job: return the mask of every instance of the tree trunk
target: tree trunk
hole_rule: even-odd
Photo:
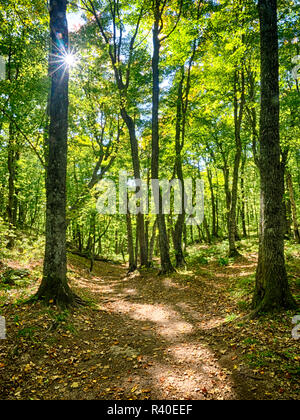
[[[212,175],[211,171],[207,166],[207,173],[209,184],[210,191],[211,197],[211,201],[212,219],[212,237],[213,237],[217,238],[218,234],[217,235],[216,218],[216,208],[214,192],[213,188]]]
[[[13,115],[11,115],[10,120],[9,127],[8,150],[8,156],[7,160],[9,177],[8,178],[8,193],[7,216],[9,227],[12,231],[16,227],[17,215],[17,206],[18,202],[17,197],[17,191],[15,186],[17,171],[17,162],[19,159],[19,146],[16,137],[16,133],[14,127],[15,124]],[[14,49],[12,44],[10,42],[8,54],[7,73],[7,77],[10,83],[16,83],[19,77],[20,63],[13,59],[14,53]],[[11,249],[14,245],[14,236],[12,233],[7,246]],[[9,108],[14,109],[12,97],[9,97]]]
[[[127,236],[127,242],[129,258],[129,272],[134,272],[137,267],[136,268],[135,255],[133,242],[132,225],[131,220],[131,216],[128,211],[126,215]]]
[[[129,115],[124,107],[121,110],[121,114],[124,121],[128,129],[130,139],[132,160],[134,175],[135,179],[139,180],[141,179],[140,170],[139,156],[138,149],[138,142],[136,137],[135,126],[133,119]],[[148,266],[147,251],[147,244],[146,240],[145,229],[144,214],[138,212],[137,217],[137,233],[139,241],[140,248],[140,252],[141,266]]]
[[[298,223],[297,216],[297,212],[293,186],[291,174],[287,171],[286,177],[288,190],[289,192],[290,202],[291,206],[293,223],[294,237],[296,242],[300,244],[300,237]]]
[[[284,191],[285,191],[284,195],[283,204],[284,232],[284,235],[285,239],[289,239],[291,235],[292,215],[291,204],[289,196],[289,190],[288,192],[287,181],[284,186]]]
[[[67,269],[66,262],[66,185],[67,151],[68,113],[68,82],[69,78],[67,65],[63,62],[63,55],[68,49],[68,31],[66,15],[67,0],[50,0],[50,26],[52,43],[49,67],[51,78],[50,119],[48,147],[48,157],[46,179],[46,240],[43,279],[36,296],[44,301],[54,303],[64,307],[74,303],[74,296],[68,285],[66,273]]]
[[[7,217],[9,228],[13,230],[16,226],[17,212],[17,192],[15,186],[17,166],[17,161],[19,158],[19,153],[17,149],[17,145],[15,137],[15,133],[12,126],[12,122],[9,125],[9,131],[8,154],[8,171],[9,175],[8,180],[8,196],[7,213]],[[14,245],[14,236],[12,235],[9,240],[7,247],[11,249]]]
[[[241,190],[241,217],[243,236],[246,237],[247,237],[246,221],[246,212],[245,193],[245,166],[246,156],[244,155],[242,160],[241,171],[241,178],[240,182]]]
[[[154,12],[153,41],[152,74],[153,78],[152,114],[152,151],[151,172],[153,180],[159,179],[159,114],[158,116],[159,108],[159,59],[160,43],[159,38],[160,10],[160,4],[159,0],[155,0]],[[164,214],[162,212],[162,200],[161,191],[159,191],[159,203],[157,203],[157,216],[159,236],[159,240],[161,263],[161,273],[163,274],[175,271],[172,265],[169,252],[169,247],[166,226]]]
[[[179,82],[177,98],[176,126],[175,145],[175,163],[174,172],[176,177],[180,180],[182,187],[182,199],[181,212],[178,216],[175,225],[173,236],[173,244],[175,253],[176,263],[176,267],[179,267],[185,264],[184,254],[182,247],[182,240],[183,228],[185,219],[184,202],[184,183],[182,167],[182,162],[181,153],[182,147],[181,136],[182,112],[182,103],[184,71],[183,67],[181,78]]]
[[[204,216],[203,221],[204,231],[205,229],[206,235],[206,242],[210,244],[211,242],[211,238],[210,231],[206,216]]]
[[[242,73],[241,77],[242,81],[241,96],[241,103],[238,107],[237,93],[238,73],[237,69],[235,72],[234,81],[234,110],[235,132],[235,143],[236,147],[234,164],[232,186],[231,198],[229,216],[228,225],[229,247],[229,256],[231,257],[238,256],[239,254],[236,248],[235,242],[237,233],[236,213],[237,201],[238,189],[239,169],[242,153],[242,146],[240,134],[241,134],[241,126],[243,114],[244,100],[244,72],[242,68]]]
[[[216,196],[215,200],[216,214],[216,229],[217,237],[219,237],[219,189],[218,176],[218,172],[216,169]]]
[[[296,304],[289,290],[284,255],[284,248],[282,204],[284,189],[284,171],[280,159],[279,110],[279,81],[277,10],[277,0],[259,0],[258,6],[259,10],[261,47],[261,103],[260,126],[260,149],[259,166],[261,183],[260,212],[260,236],[258,264],[256,274],[256,283],[253,301],[253,305],[256,314],[282,308],[295,308]]]
[[[155,243],[156,236],[157,224],[157,219],[155,219],[152,229],[152,233],[150,241],[149,252],[149,263],[152,264],[153,262],[153,255]]]

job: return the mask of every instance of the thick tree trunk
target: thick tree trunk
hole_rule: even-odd
[[[63,60],[63,55],[68,49],[68,31],[66,15],[67,0],[50,0],[50,25],[52,46],[49,66],[51,78],[50,117],[49,136],[47,153],[48,157],[46,179],[46,240],[43,279],[36,296],[46,301],[55,303],[61,306],[68,306],[74,302],[74,296],[68,285],[66,273],[67,269],[66,264],[66,185],[67,151],[68,113],[68,69]]]
[[[277,10],[277,0],[259,0],[259,9],[261,44],[261,103],[260,126],[260,152],[259,165],[261,184],[260,236],[258,265],[256,275],[256,283],[253,303],[256,313],[283,308],[295,308],[296,306],[289,289],[285,265],[282,208],[282,204],[284,189],[284,170],[280,161],[279,111],[279,81]]]

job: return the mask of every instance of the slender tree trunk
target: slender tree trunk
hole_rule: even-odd
[[[83,248],[82,241],[82,237],[80,227],[77,222],[75,228],[75,232],[76,240],[78,245],[78,249],[81,253]]]
[[[129,272],[131,272],[135,271],[136,267],[135,256],[133,241],[132,228],[131,217],[129,213],[126,214],[127,235],[128,248],[129,260]]]
[[[211,171],[207,166],[207,173],[209,184],[210,191],[211,197],[211,201],[212,219],[212,237],[217,237],[216,217],[216,208],[214,192],[212,179],[212,175]]]
[[[210,244],[211,242],[211,238],[210,231],[206,216],[204,216],[203,222],[203,226],[206,233],[206,242]]]
[[[289,238],[291,235],[292,215],[291,204],[289,197],[286,196],[285,199],[284,203],[285,221],[285,235]]]
[[[194,238],[193,229],[193,225],[190,225],[190,230],[191,242],[192,246],[194,243]]]
[[[146,245],[147,261],[149,267],[151,264],[149,260],[149,219],[145,220],[145,235]]]
[[[283,208],[283,219],[284,237],[285,239],[289,239],[291,235],[292,216],[291,213],[292,212],[291,208],[291,204],[289,196],[289,190],[287,184],[287,179],[285,176],[284,183],[284,197],[282,202]]]
[[[259,10],[261,49],[261,102],[260,125],[260,149],[259,166],[261,183],[260,212],[260,236],[258,264],[256,274],[256,283],[253,301],[253,305],[256,313],[283,308],[295,308],[296,304],[289,290],[284,255],[284,245],[282,207],[284,188],[284,171],[280,159],[279,108],[279,73],[278,50],[277,7],[277,0],[259,0],[258,6]]]
[[[135,267],[139,266],[138,265],[139,251],[139,244],[138,227],[138,218],[136,224],[136,228],[135,245]]]
[[[234,109],[235,131],[235,141],[236,147],[234,164],[232,184],[231,200],[230,204],[229,219],[228,224],[229,246],[229,256],[232,257],[239,255],[239,254],[236,248],[235,242],[237,234],[236,211],[237,203],[238,189],[239,169],[242,153],[242,146],[240,134],[241,134],[241,126],[243,114],[244,100],[244,74],[242,69],[242,76],[241,103],[238,107],[237,93],[238,73],[236,69],[234,79]]]
[[[183,90],[184,68],[181,71],[181,78],[179,82],[177,98],[176,126],[175,145],[175,163],[174,172],[176,177],[180,180],[182,187],[182,195],[181,212],[178,216],[175,225],[173,236],[173,244],[175,253],[176,263],[176,267],[182,266],[185,262],[184,255],[182,247],[182,236],[184,223],[185,219],[184,202],[184,183],[182,167],[182,163],[181,152],[182,148],[181,135],[182,113],[182,100]]]
[[[241,217],[243,236],[246,237],[247,237],[246,221],[246,212],[245,193],[245,166],[246,156],[244,155],[243,159],[242,157],[241,174],[241,178],[240,182],[241,188]]]
[[[298,222],[297,217],[297,210],[296,205],[292,180],[291,173],[287,172],[286,176],[288,191],[289,189],[289,194],[291,206],[293,223],[294,237],[296,242],[300,244],[300,238]]]
[[[187,231],[186,224],[184,224],[183,231],[183,250],[184,254],[186,252],[187,244]]]
[[[17,216],[17,206],[18,202],[17,195],[17,190],[15,186],[17,173],[17,162],[19,159],[19,146],[16,137],[16,131],[14,128],[14,119],[12,114],[9,126],[8,153],[8,158],[7,162],[8,166],[8,197],[7,212],[6,212],[9,225],[9,228],[13,230],[16,226]],[[11,41],[9,47],[7,69],[7,79],[12,83],[17,83],[19,76],[20,64],[14,58],[14,51],[12,41]],[[14,235],[12,235],[9,240],[8,244],[8,248],[12,248],[14,245]],[[13,98],[9,97],[9,103],[12,111],[14,108]],[[12,40],[11,36],[10,40]]]
[[[61,306],[68,306],[74,302],[74,295],[68,286],[66,273],[67,269],[66,262],[66,185],[67,151],[68,113],[68,69],[63,60],[63,55],[68,49],[68,31],[66,15],[67,0],[50,0],[50,25],[52,45],[50,59],[51,90],[50,107],[50,119],[48,149],[48,157],[46,179],[46,241],[43,278],[42,282],[37,293],[37,297],[46,301],[55,303]]]
[[[9,125],[8,157],[8,175],[9,173],[8,182],[8,196],[7,213],[7,217],[9,228],[13,230],[16,226],[17,204],[17,194],[15,186],[17,166],[17,162],[19,154],[17,148],[14,130],[13,129],[12,122]],[[14,245],[14,238],[13,234],[8,243],[8,248],[12,248]]]
[[[114,249],[115,247],[114,251],[117,256],[119,253],[119,249],[118,234],[118,229],[115,229],[115,242]]]
[[[216,229],[217,237],[219,237],[219,189],[218,176],[218,172],[216,169],[216,196],[215,200],[216,214]]]
[[[185,141],[186,117],[189,103],[190,81],[191,71],[192,65],[195,55],[197,42],[194,39],[192,53],[190,58],[186,77],[185,75],[185,68],[183,65],[180,71],[180,79],[178,87],[177,101],[176,120],[175,151],[175,163],[174,172],[178,179],[180,180],[182,188],[181,195],[182,193],[181,213],[178,215],[173,235],[173,242],[176,260],[176,267],[179,267],[185,264],[184,253],[182,247],[182,239],[183,229],[185,222],[185,196],[186,198],[184,179],[182,165],[182,151]],[[186,78],[186,86],[183,92],[184,79]]]
[[[134,175],[135,179],[139,180],[141,179],[140,168],[139,156],[138,149],[138,142],[136,137],[135,126],[134,122],[124,107],[121,110],[121,114],[124,121],[128,129],[130,139],[132,160]],[[147,245],[145,231],[145,227],[144,214],[138,212],[137,217],[137,234],[139,239],[140,251],[141,266],[148,266],[147,251]]]
[[[135,271],[137,267],[134,247],[133,236],[132,227],[131,216],[129,212],[130,211],[127,211],[126,216],[127,237],[127,245],[129,257],[129,270],[127,271],[131,272]],[[128,201],[128,194],[127,196],[127,203]]]
[[[222,168],[224,181],[224,185],[226,204],[226,220],[228,233],[229,235],[229,229],[230,231],[229,224],[230,211],[231,203],[231,194],[229,186],[229,169],[227,165],[227,163],[225,167],[224,165]]]
[[[157,224],[157,220],[156,218],[152,228],[152,233],[150,241],[149,252],[149,263],[152,264],[153,262],[153,256],[155,243],[156,237]]]
[[[185,264],[184,253],[183,254],[182,241],[182,237],[183,233],[184,225],[185,214],[183,213],[178,215],[176,222],[175,227],[173,234],[173,244],[175,253],[176,263],[176,267],[179,267]]]
[[[14,138],[13,125],[11,121],[9,125],[8,149],[7,147],[8,152],[7,157],[7,167],[9,176],[8,183],[8,200],[6,210],[6,216],[9,224],[11,227],[12,219],[13,205],[14,185],[14,181],[11,180],[15,178],[12,176],[13,170],[13,164],[12,166],[14,151],[13,145],[14,143]],[[7,67],[8,75],[8,79],[11,83],[12,81],[11,63],[12,57],[12,46],[10,43],[9,52],[8,63]],[[12,245],[8,244],[8,245],[9,248]]]
[[[197,225],[198,235],[198,242],[201,243],[203,242],[203,235],[202,237],[201,229],[199,225]]]
[[[102,253],[102,240],[101,235],[99,235],[98,242],[98,254],[101,255]]]
[[[160,0],[155,0],[154,11],[153,44],[152,71],[153,81],[152,112],[152,151],[151,172],[153,180],[159,179],[159,100],[159,59],[160,43],[159,38],[160,10]],[[175,271],[170,260],[169,247],[166,227],[165,218],[162,209],[162,198],[160,190],[159,192],[159,203],[157,203],[157,216],[159,235],[159,240],[161,263],[161,272],[162,274]]]
[[[87,254],[90,260],[90,272],[92,272],[93,271],[95,255],[96,245],[96,213],[94,213],[91,215],[90,224],[89,241],[89,245],[87,248]]]

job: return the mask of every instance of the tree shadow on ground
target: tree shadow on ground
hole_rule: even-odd
[[[90,264],[82,258],[69,258],[69,272],[72,276],[71,285],[79,295],[94,302],[92,307],[77,308],[65,316],[45,309],[39,304],[28,307],[6,308],[9,333],[5,348],[0,348],[0,367],[2,375],[0,381],[0,395],[2,399],[101,399],[105,400],[154,399],[162,400],[183,399],[274,399],[276,385],[271,370],[254,371],[245,363],[242,343],[245,338],[254,340],[255,336],[226,322],[231,315],[238,310],[229,291],[237,279],[247,277],[254,267],[254,262],[250,260],[234,267],[220,267],[213,264],[204,267],[200,266],[167,276],[157,276],[157,270],[137,271],[127,276],[127,266],[96,262],[92,275],[88,270]]]

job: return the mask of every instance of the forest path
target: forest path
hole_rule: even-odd
[[[256,392],[260,394],[265,392],[264,378],[256,377],[244,367],[236,367],[239,363],[237,349],[233,337],[222,334],[222,325],[232,311],[228,292],[229,284],[228,279],[235,276],[235,270],[248,274],[253,271],[256,262],[252,260],[238,267],[222,268],[217,264],[191,271],[184,270],[170,276],[157,276],[157,270],[144,270],[127,275],[125,267],[101,263],[96,263],[93,275],[83,281],[83,275],[76,285],[92,294],[91,298],[99,303],[100,313],[95,316],[93,327],[86,331],[81,331],[82,336],[89,342],[95,337],[95,330],[100,329],[103,334],[96,341],[105,342],[105,350],[101,357],[104,366],[109,366],[104,377],[107,382],[103,392],[97,395],[105,398],[198,399],[252,399]]]
[[[232,293],[238,279],[248,278],[255,271],[256,255],[252,256],[223,268],[216,262],[181,271],[170,276],[157,276],[157,270],[142,271],[127,275],[125,266],[96,262],[92,275],[88,271],[89,262],[79,257],[70,257],[69,262],[69,275],[72,287],[84,298],[93,302],[92,306],[83,307],[59,314],[53,309],[45,309],[39,302],[32,306],[20,305],[12,310],[8,306],[4,311],[9,332],[5,350],[0,344],[0,397],[4,399],[130,399],[261,399],[286,397],[285,391],[293,398],[297,385],[293,381],[281,391],[281,378],[275,381],[274,366],[250,368],[245,361],[245,353],[255,356],[258,340],[262,338],[263,349],[267,341],[266,332],[260,333],[262,327],[255,321],[244,326],[226,322],[240,312]]]

